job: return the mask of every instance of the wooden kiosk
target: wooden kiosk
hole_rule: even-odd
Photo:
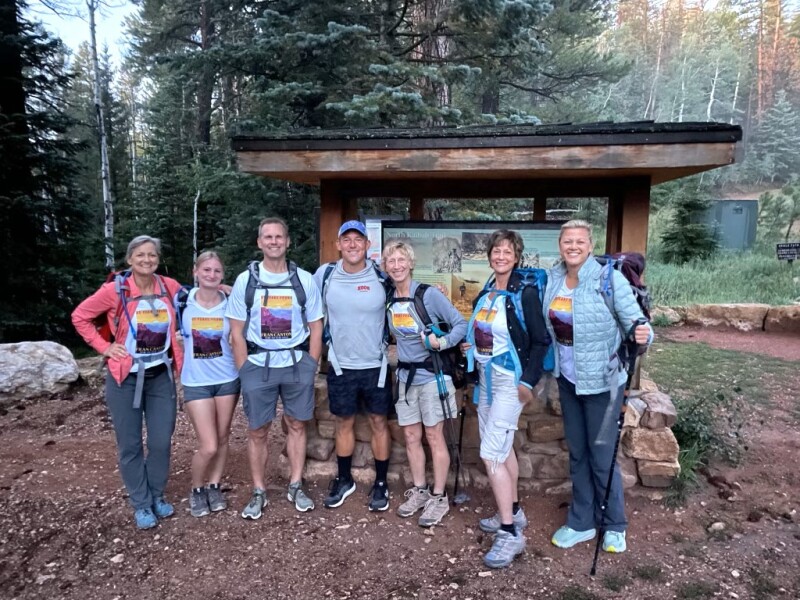
[[[320,262],[337,260],[335,242],[339,224],[357,216],[357,200],[361,197],[410,198],[410,218],[423,220],[425,198],[533,198],[534,221],[544,221],[547,198],[608,197],[607,252],[624,250],[646,252],[650,186],[734,163],[742,131],[739,126],[717,123],[668,123],[638,122],[525,126],[490,126],[455,128],[314,130],[235,137],[233,143],[241,171],[271,178],[320,186]]]

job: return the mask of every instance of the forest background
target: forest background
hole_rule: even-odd
[[[307,127],[403,127],[615,121],[718,121],[742,125],[743,159],[734,166],[658,186],[653,190],[648,255],[655,298],[665,304],[686,300],[673,292],[692,267],[703,275],[697,289],[721,289],[707,278],[710,271],[723,273],[722,280],[749,281],[753,300],[791,301],[799,296],[797,278],[774,258],[774,242],[797,237],[800,203],[800,18],[797,3],[784,0],[257,0],[137,0],[125,27],[128,44],[121,65],[115,68],[107,48],[99,48],[96,69],[90,44],[71,51],[41,25],[22,0],[0,0],[0,243],[7,263],[0,273],[0,342],[47,339],[76,343],[68,318],[73,307],[103,281],[110,266],[122,267],[127,240],[141,232],[162,238],[167,272],[185,282],[191,278],[194,208],[197,212],[197,250],[216,248],[226,261],[230,281],[255,254],[256,225],[264,215],[279,215],[288,221],[293,241],[291,256],[307,269],[316,267],[316,188],[260,179],[237,171],[229,140],[233,134]],[[712,233],[696,219],[712,198],[759,198],[758,245],[748,256],[718,257]],[[428,200],[427,219],[514,219],[531,210],[531,199],[484,202]],[[606,202],[596,199],[548,200],[548,209],[566,209],[597,224],[602,240]],[[361,214],[407,214],[407,200],[381,198],[361,200]],[[50,11],[102,15],[98,1],[41,0]],[[107,192],[104,199],[100,138],[108,140]]]

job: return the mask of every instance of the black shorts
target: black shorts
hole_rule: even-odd
[[[337,376],[333,369],[329,369],[327,376],[329,407],[331,413],[339,417],[350,417],[359,412],[367,412],[378,415],[388,415],[393,404],[391,385],[389,373],[383,388],[378,387],[378,383],[381,369],[378,367],[364,370],[342,369],[342,375]]]

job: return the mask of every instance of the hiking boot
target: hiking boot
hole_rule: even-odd
[[[330,481],[327,495],[324,499],[323,504],[326,508],[336,508],[342,505],[345,499],[356,490],[356,484],[352,479],[348,480],[342,477],[337,477]]]
[[[369,511],[375,512],[380,511],[386,511],[389,507],[389,502],[388,489],[385,481],[376,481],[371,490],[371,496],[369,504]]]
[[[479,520],[479,528],[486,533],[495,533],[500,529],[501,523],[501,519],[499,513],[496,513],[491,517]],[[517,513],[513,515],[513,525],[519,530],[521,530],[528,526],[528,521],[522,508],[520,508]]]
[[[169,517],[174,514],[174,509],[173,505],[165,501],[164,496],[160,496],[155,498],[153,504],[153,511],[155,515],[158,519],[164,519]]]
[[[406,518],[411,516],[419,510],[424,508],[427,502],[431,497],[428,487],[422,488],[415,487],[407,490],[404,494],[407,499],[404,503],[399,506],[396,513],[401,517]]]
[[[606,531],[603,538],[602,549],[609,553],[621,553],[625,552],[627,548],[626,543],[626,532]]]
[[[262,515],[262,510],[268,503],[268,501],[265,490],[258,488],[254,488],[250,500],[241,513],[241,517],[245,519],[255,520],[260,518]]]
[[[287,497],[289,501],[294,503],[296,510],[300,512],[306,512],[314,509],[315,505],[312,499],[308,497],[302,488],[302,482],[289,483]]]
[[[138,529],[143,530],[156,527],[158,523],[156,516],[151,508],[142,508],[135,510],[134,515],[135,522]]]
[[[209,508],[211,512],[216,512],[224,510],[227,508],[227,500],[222,492],[219,484],[211,484],[206,488]]]
[[[556,531],[551,539],[552,544],[560,548],[570,548],[579,543],[588,541],[594,538],[596,534],[596,530],[592,529],[581,531],[577,531],[565,525],[561,527]]]
[[[525,549],[526,540],[519,529],[515,535],[503,530],[497,530],[492,547],[484,557],[484,563],[487,567],[494,568],[503,568],[509,566],[513,561],[515,557],[522,553]]]
[[[192,489],[190,493],[189,501],[191,516],[199,518],[208,515],[210,512],[208,495],[205,489],[198,491]]]
[[[431,527],[438,524],[441,520],[449,511],[449,501],[447,495],[444,494],[440,496],[431,496],[426,503],[423,511],[419,519],[418,524],[422,527]]]

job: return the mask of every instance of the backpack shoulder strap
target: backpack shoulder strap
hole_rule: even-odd
[[[248,279],[245,290],[245,299],[246,316],[243,331],[244,338],[247,339],[247,337],[253,304],[256,290],[259,286],[259,280],[258,261],[251,261],[248,265]],[[267,293],[266,288],[264,293]]]
[[[419,283],[417,288],[415,291],[413,299],[415,310],[422,321],[425,328],[429,328],[432,323],[431,319],[424,304],[424,294],[430,286],[424,283]]]
[[[306,311],[307,295],[298,274],[298,266],[292,261],[287,261],[287,267],[289,275],[289,279],[294,293],[300,308],[304,332],[309,333],[310,329],[308,323]]]
[[[131,271],[127,270],[117,274],[114,278],[115,291],[119,299],[119,306],[121,311],[125,316],[128,322],[130,330],[134,330],[132,320],[127,308],[128,293],[131,291],[127,281],[131,275]],[[116,341],[118,331],[120,316],[118,311],[114,319],[114,338]]]
[[[175,307],[176,319],[179,332],[185,337],[189,337],[191,335],[185,331],[183,327],[183,315],[188,303],[189,296],[193,286],[187,285],[183,285],[176,294],[175,301]]]

